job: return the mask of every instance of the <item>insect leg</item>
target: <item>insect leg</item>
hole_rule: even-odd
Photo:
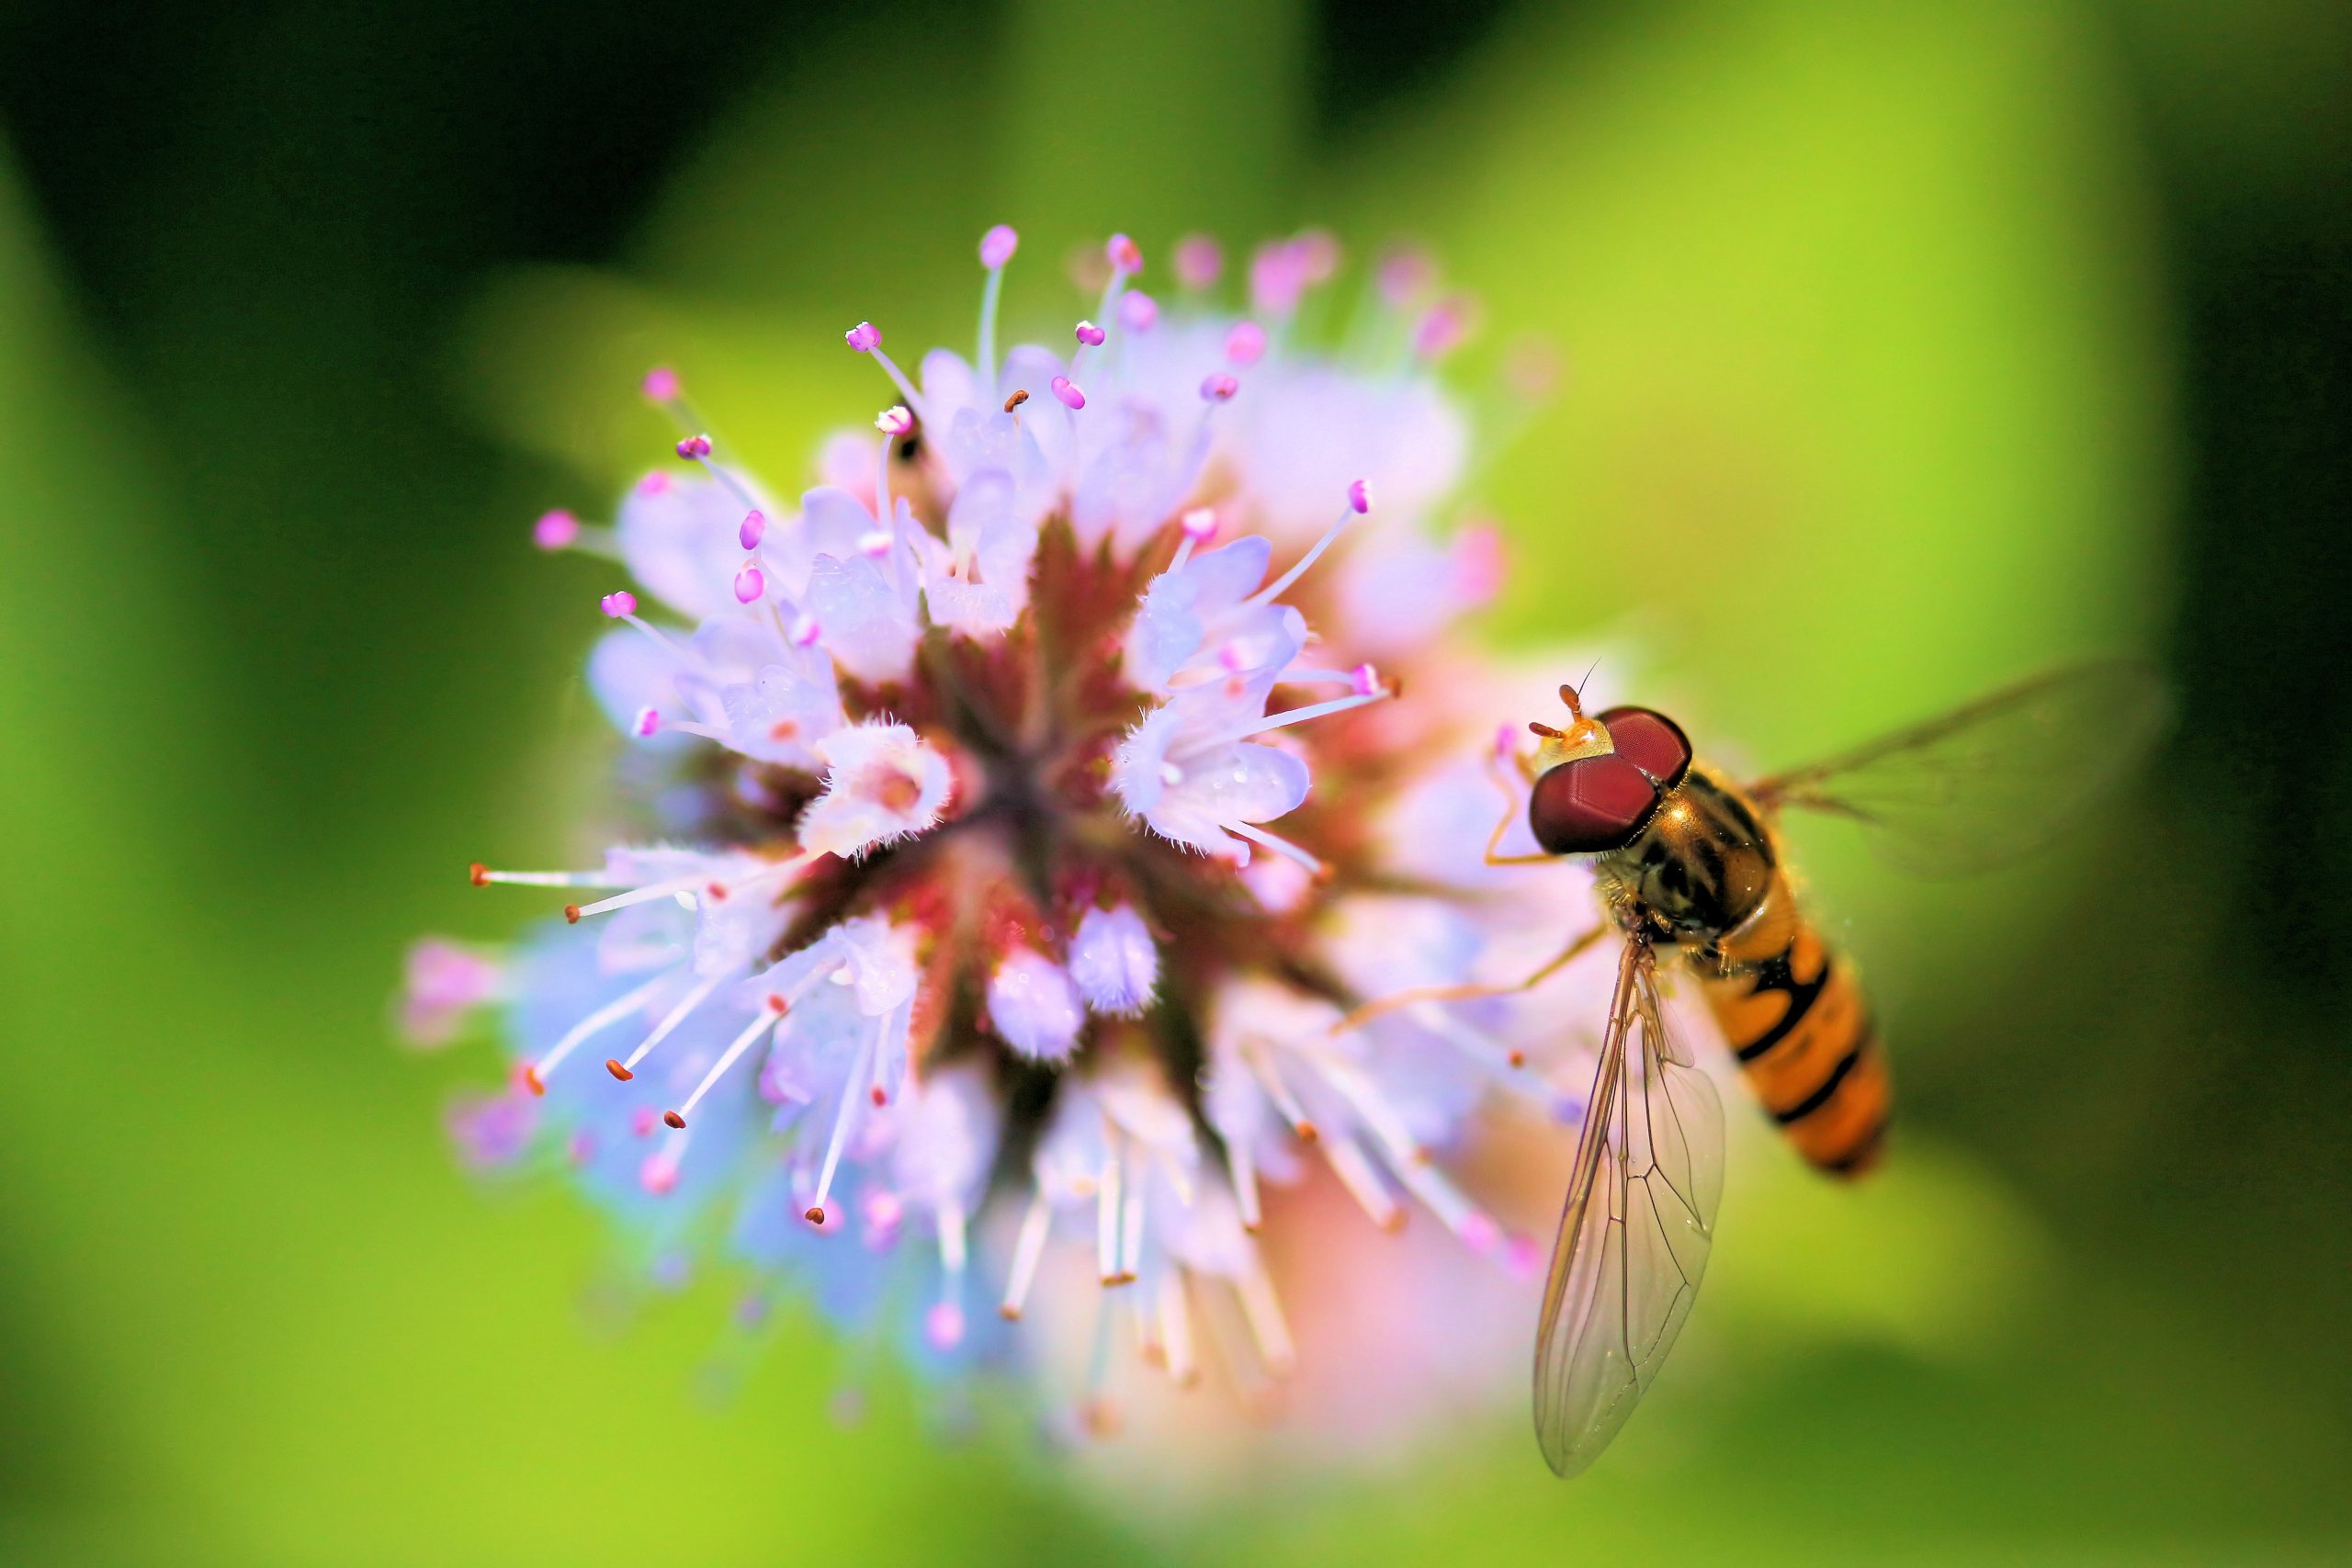
[[[1502,856],[1497,852],[1503,838],[1521,811],[1518,796],[1500,770],[1498,755],[1489,751],[1486,771],[1505,797],[1505,809],[1489,838],[1483,858],[1485,863],[1490,866],[1509,866],[1542,863],[1556,858],[1545,852],[1523,855]],[[1534,776],[1532,759],[1522,752],[1514,752],[1513,761],[1521,773],[1532,785]]]
[[[1425,1002],[1463,1001],[1519,993],[1533,988],[1584,953],[1613,928],[1614,921],[1605,920],[1574,938],[1564,950],[1521,981],[1510,984],[1470,984],[1418,987],[1392,994],[1360,1007],[1341,1020],[1330,1032],[1335,1035],[1347,1033],[1390,1011]]]

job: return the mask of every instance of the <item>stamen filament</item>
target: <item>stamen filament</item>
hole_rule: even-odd
[[[761,510],[760,503],[752,497],[748,489],[730,470],[708,455],[702,455],[694,459],[741,505],[748,511]]]
[[[1262,588],[1239,607],[1249,609],[1273,601],[1306,572],[1360,513],[1351,504],[1296,563],[1272,584]]]
[[[1498,1071],[1509,1071],[1524,1067],[1524,1053],[1508,1048],[1449,1013],[1436,1001],[1415,1002],[1405,1010],[1408,1018],[1482,1065]]]
[[[1080,1405],[1080,1417],[1091,1433],[1099,1438],[1109,1436],[1117,1430],[1117,1413],[1108,1394],[1111,1344],[1114,1321],[1113,1302],[1102,1297],[1097,1310],[1084,1382],[1084,1393]]]
[[[715,880],[706,873],[653,884],[591,904],[567,908],[567,919],[572,921],[683,892],[695,892],[712,886]],[[716,881],[727,896],[736,896],[793,871],[810,857],[807,852],[798,852],[745,876],[729,881]],[[687,728],[684,723],[673,728]]]
[[[622,1064],[623,1074],[632,1073],[639,1064],[672,1032],[729,976],[724,971],[707,978],[691,990]]]
[[[1276,835],[1247,823],[1236,822],[1222,825],[1229,830],[1295,862],[1313,875],[1321,876],[1327,868],[1323,862],[1302,848]]]
[[[1381,1230],[1391,1231],[1400,1228],[1401,1211],[1360,1145],[1351,1134],[1324,1139],[1323,1147],[1326,1159],[1350,1194]]]
[[[1005,1293],[1000,1307],[1001,1315],[1008,1321],[1019,1319],[1049,1234],[1053,1218],[1052,1205],[1042,1184],[1035,1187],[1019,1232]]]
[[[904,373],[877,344],[865,352],[880,365],[899,389],[908,405],[927,427],[931,423],[925,403]]]
[[[741,1032],[699,1082],[683,1105],[673,1113],[682,1121],[692,1114],[703,1098],[756,1041],[763,1034],[780,1021],[783,1015],[763,1009],[762,1015]]]
[[[1171,1379],[1181,1387],[1191,1387],[1198,1381],[1199,1371],[1194,1353],[1183,1269],[1171,1267],[1163,1273],[1159,1285],[1158,1314],[1159,1337]]]
[[[1250,728],[1221,737],[1217,743],[1238,742],[1273,730],[1364,705],[1385,698],[1389,694],[1384,690],[1362,694],[1353,694],[1289,710],[1264,719]]]
[[[537,1092],[544,1092],[547,1077],[578,1046],[611,1024],[639,1010],[670,977],[666,971],[580,1020],[543,1055],[526,1068],[526,1077]]]
[[[650,901],[653,901],[700,887],[708,880],[707,875],[695,875],[646,885],[627,892],[585,905],[569,907],[566,917],[573,921]]]
[[[477,863],[470,870],[471,879],[476,886],[504,885],[552,887],[579,887],[594,888],[626,886],[627,883],[615,881],[608,871],[559,872],[516,872],[491,870]]]
[[[1229,1177],[1244,1229],[1253,1233],[1258,1230],[1262,1221],[1254,1160],[1244,1141],[1238,1138],[1227,1141],[1226,1147]]]
[[[1317,1136],[1317,1130],[1281,1077],[1270,1057],[1254,1043],[1244,1043],[1240,1052],[1279,1112],[1303,1142],[1315,1142]]]
[[[1126,1184],[1122,1211],[1118,1278],[1121,1283],[1133,1283],[1138,1280],[1141,1267],[1146,1210],[1143,1173],[1138,1171],[1136,1179]]]
[[[961,1200],[950,1196],[940,1203],[937,1213],[942,1265],[950,1299],[960,1299],[961,1284],[967,1262],[967,1214]]]
[[[1394,1160],[1421,1164],[1428,1156],[1396,1115],[1393,1105],[1363,1075],[1344,1064],[1328,1059],[1315,1062],[1314,1066],[1324,1081],[1357,1112]]]
[[[996,347],[998,314],[1004,268],[1000,265],[989,268],[983,294],[978,340],[978,379],[984,397],[994,397],[997,383]]]
[[[1444,1174],[1428,1162],[1404,1162],[1392,1165],[1393,1172],[1450,1231],[1481,1250],[1499,1237],[1499,1227],[1467,1198]]]
[[[1235,1281],[1234,1288],[1251,1334],[1268,1372],[1278,1378],[1288,1377],[1295,1367],[1295,1351],[1270,1278],[1253,1251],[1250,1268]]]
[[[822,1223],[824,1210],[856,1108],[865,1099],[864,1085],[870,1075],[876,1038],[881,1024],[877,1019],[873,1030],[863,1036],[855,1062],[845,1082],[811,1206],[804,1213],[811,1224]]]
[[[1097,1222],[1098,1272],[1101,1283],[1106,1287],[1120,1283],[1120,1224],[1124,1164],[1119,1136],[1115,1129],[1107,1129],[1109,1148],[1097,1193]]]

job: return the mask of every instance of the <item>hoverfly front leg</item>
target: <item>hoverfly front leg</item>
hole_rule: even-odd
[[[1513,984],[1469,984],[1418,987],[1395,993],[1361,1006],[1342,1019],[1330,1032],[1335,1036],[1347,1033],[1379,1017],[1400,1009],[1419,1005],[1478,999],[1523,992],[1543,983],[1591,948],[1616,923],[1612,918],[1577,935],[1558,953],[1523,979]],[[1501,770],[1502,747],[1488,750],[1486,771],[1505,796],[1505,810],[1489,837],[1483,862],[1489,866],[1510,866],[1549,863],[1559,858],[1545,852],[1507,856],[1498,853],[1502,839],[1522,810],[1517,795]],[[1534,758],[1515,750],[1511,755],[1521,774],[1532,783],[1535,775]]]
[[[1482,861],[1488,866],[1514,866],[1546,863],[1556,858],[1545,852],[1506,856],[1498,853],[1503,838],[1522,810],[1519,798],[1500,769],[1503,747],[1498,746],[1488,750],[1485,771],[1505,797],[1504,811],[1489,837]],[[1510,755],[1523,779],[1532,786],[1537,775],[1533,756],[1514,748]]]

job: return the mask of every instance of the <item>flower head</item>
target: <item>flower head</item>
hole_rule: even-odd
[[[418,949],[403,1015],[419,1039],[444,1039],[466,1010],[499,1000],[517,1064],[511,1088],[452,1119],[469,1162],[489,1167],[545,1155],[612,1211],[650,1266],[674,1273],[708,1247],[716,1213],[729,1254],[804,1284],[832,1320],[893,1340],[927,1374],[1026,1367],[1080,1430],[1147,1408],[1139,1366],[1258,1395],[1286,1378],[1337,1389],[1314,1337],[1317,1253],[1385,1239],[1418,1211],[1449,1235],[1472,1294],[1524,1292],[1524,1213],[1481,1158],[1510,1116],[1555,1133],[1577,1111],[1549,1082],[1562,1032],[1510,1000],[1420,1003],[1362,1021],[1351,1010],[1390,991],[1508,975],[1533,931],[1565,931],[1574,878],[1519,882],[1478,865],[1494,804],[1476,759],[1510,695],[1448,638],[1452,621],[1493,591],[1493,534],[1430,532],[1464,464],[1464,423],[1414,350],[1423,286],[1385,277],[1374,361],[1347,364],[1297,346],[1293,313],[1338,265],[1329,237],[1311,234],[1262,250],[1248,270],[1250,319],[1209,305],[1222,254],[1204,240],[1179,248],[1169,305],[1131,290],[1148,258],[1123,234],[1104,247],[1109,282],[1065,344],[997,349],[997,299],[1019,237],[999,226],[978,246],[987,278],[974,356],[933,349],[909,377],[868,321],[845,335],[893,384],[876,433],[834,436],[797,506],[783,503],[698,427],[673,372],[647,378],[647,395],[680,417],[679,459],[630,489],[609,535],[569,521],[537,531],[549,548],[590,537],[629,568],[588,674],[631,756],[626,787],[676,841],[615,846],[593,870],[472,873],[475,882],[562,889],[563,910],[503,959],[441,944]],[[1059,1339],[1028,1325],[1088,1319],[1073,1382]],[[1394,1322],[1398,1336],[1446,1334],[1444,1323]]]

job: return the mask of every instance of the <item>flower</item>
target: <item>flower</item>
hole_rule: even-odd
[[[1352,1447],[1524,1358],[1523,1342],[1468,1348],[1409,1387],[1322,1359],[1317,1320],[1355,1313],[1351,1350],[1532,1314],[1528,1277],[1544,1203],[1495,1151],[1565,1144],[1582,1110],[1555,1081],[1581,1048],[1550,998],[1422,999],[1368,1019],[1352,1010],[1390,992],[1523,976],[1578,922],[1579,879],[1487,869],[1480,858],[1499,802],[1480,755],[1516,694],[1453,635],[1500,578],[1491,526],[1434,532],[1467,456],[1467,424],[1432,376],[1422,284],[1385,275],[1358,359],[1303,347],[1293,313],[1339,265],[1327,235],[1278,242],[1247,270],[1255,315],[1240,320],[1207,301],[1222,254],[1188,240],[1167,305],[1135,291],[1144,253],[1124,235],[1105,246],[1106,286],[1067,348],[997,347],[996,303],[1019,237],[1000,225],[979,245],[987,280],[974,355],[933,349],[908,375],[869,321],[844,334],[893,384],[874,432],[832,436],[797,506],[783,504],[704,432],[673,371],[649,375],[644,390],[679,422],[678,459],[631,488],[608,532],[566,515],[535,542],[618,557],[633,581],[601,599],[614,626],[588,658],[591,683],[628,749],[623,788],[674,840],[619,844],[586,871],[471,870],[474,883],[562,890],[571,902],[503,956],[421,945],[402,1015],[419,1040],[446,1039],[469,1009],[499,1001],[515,1065],[507,1089],[451,1113],[469,1164],[560,1168],[613,1214],[637,1261],[664,1281],[713,1257],[806,1291],[843,1331],[889,1341],[941,1388],[992,1367],[1033,1378],[1059,1430],[1210,1427],[1285,1382],[1348,1404]],[[1459,1261],[1442,1289],[1375,1289],[1385,1258],[1434,1257],[1419,1213]],[[1141,1380],[1237,1393],[1169,1415]],[[1338,1300],[1317,1277],[1359,1247],[1362,1300]]]

